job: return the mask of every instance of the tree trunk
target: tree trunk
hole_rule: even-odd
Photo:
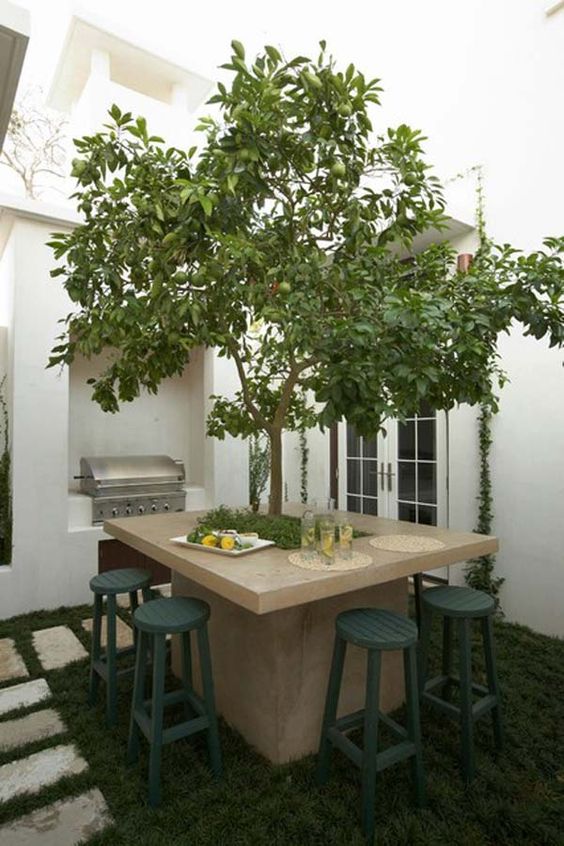
[[[273,428],[270,432],[271,461],[270,466],[270,481],[269,514],[274,515],[279,515],[282,511],[282,493],[283,485],[282,462],[282,432],[281,428]]]

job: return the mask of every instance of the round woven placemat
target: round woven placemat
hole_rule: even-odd
[[[398,552],[429,552],[444,548],[445,544],[441,541],[436,539],[423,536],[413,535],[398,535],[379,536],[370,539],[368,544],[377,549]]]
[[[365,554],[354,551],[351,559],[345,559],[337,556],[332,563],[327,564],[321,556],[317,555],[311,558],[305,558],[301,552],[296,552],[289,555],[289,559],[290,563],[303,569],[310,570],[331,572],[340,571],[345,571],[364,568],[373,563],[372,557]]]

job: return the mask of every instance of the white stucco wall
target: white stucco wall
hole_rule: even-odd
[[[145,395],[116,415],[104,415],[90,400],[90,389],[83,381],[100,363],[78,360],[70,371],[45,368],[51,348],[61,329],[59,321],[72,307],[59,280],[49,277],[54,264],[51,250],[45,245],[53,229],[65,230],[64,209],[59,220],[42,212],[42,203],[13,201],[9,210],[0,211],[0,326],[8,327],[2,333],[8,342],[3,364],[8,374],[8,395],[12,438],[13,558],[11,567],[0,567],[0,619],[31,610],[89,601],[88,578],[97,571],[97,542],[106,537],[101,528],[89,526],[89,501],[68,496],[81,454],[165,451],[185,460],[192,488],[188,490],[187,510],[222,503],[239,504],[248,502],[248,472],[247,445],[239,440],[216,441],[205,437],[205,417],[211,393],[231,394],[235,388],[235,375],[230,363],[218,358],[213,351],[196,350],[184,376],[166,381],[156,397]]]

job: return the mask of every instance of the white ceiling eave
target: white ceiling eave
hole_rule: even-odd
[[[30,17],[28,11],[4,0],[0,0],[0,151],[1,151],[10,119],[30,34]]]

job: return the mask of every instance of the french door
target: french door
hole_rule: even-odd
[[[447,437],[446,414],[436,411],[423,403],[418,413],[401,424],[394,420],[387,421],[384,432],[373,438],[360,437],[351,424],[341,424],[339,435],[339,507],[350,511],[430,525],[447,526]]]

